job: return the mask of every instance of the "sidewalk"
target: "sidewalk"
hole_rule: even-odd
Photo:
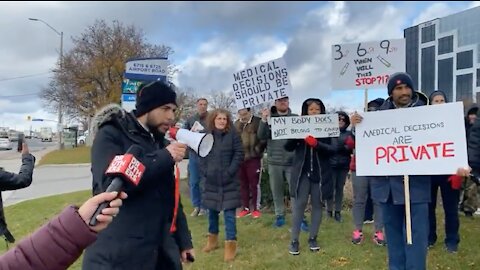
[[[0,162],[0,166],[4,168],[4,170],[15,173],[18,173],[20,169],[21,163],[21,154],[15,152],[10,155],[1,158],[3,159]],[[35,156],[36,160],[35,165],[36,163],[36,169],[39,162],[43,156],[50,152],[58,149],[58,147],[56,146],[51,146],[38,151],[32,151],[31,154]],[[14,190],[12,191],[6,191],[2,192],[2,196],[3,202],[4,202],[11,197],[10,196],[16,191]]]

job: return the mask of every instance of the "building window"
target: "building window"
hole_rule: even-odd
[[[469,51],[461,52],[457,53],[457,64],[456,66],[457,70],[474,67],[473,66],[473,51],[471,50]]]
[[[474,74],[470,73],[469,74],[459,75],[457,75],[456,80],[457,87],[456,88],[456,101],[463,101],[467,100],[468,101],[472,101],[473,95],[472,97],[473,79],[473,75]]]
[[[477,69],[476,72],[476,86],[479,87],[480,87],[480,69]]]
[[[416,26],[405,29],[404,34],[406,41],[406,71],[412,78],[414,84],[414,88],[418,90],[418,69],[419,59],[418,55],[419,45],[419,35],[418,26]]]
[[[449,53],[453,52],[453,36],[446,36],[448,37],[439,38],[438,41],[438,55]]]
[[[430,95],[435,89],[435,52],[435,46],[430,46],[432,47],[423,48],[421,54],[421,89],[424,94]]]
[[[443,91],[446,95],[448,100],[451,101],[453,100],[453,58],[448,58],[446,59],[438,60],[438,90],[439,90]]]
[[[430,42],[435,40],[435,24],[422,28],[421,33],[422,31],[422,43]]]

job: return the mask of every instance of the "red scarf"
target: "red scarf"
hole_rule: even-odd
[[[170,231],[172,233],[173,233],[177,230],[176,226],[176,222],[178,209],[180,193],[179,191],[180,181],[180,170],[178,164],[176,164],[175,167],[175,202],[173,219],[171,224]]]

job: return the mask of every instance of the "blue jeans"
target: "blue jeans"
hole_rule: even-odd
[[[236,209],[230,209],[228,210],[224,210],[224,216],[225,230],[226,240],[236,240]],[[219,232],[219,212],[215,210],[211,209],[209,209],[208,214],[209,226],[208,230],[210,234],[218,234]]]
[[[389,270],[405,270],[409,269],[422,270],[426,270],[426,259],[427,255],[429,223],[428,222],[428,203],[411,203],[412,245],[407,245],[406,238],[405,215],[405,205],[393,205],[391,196],[388,202],[380,204],[382,209],[385,229],[386,234],[388,254]]]
[[[199,162],[198,158],[200,158],[194,153],[190,152],[189,155],[189,161],[188,166],[189,176],[190,196],[192,203],[193,207],[201,207],[201,196],[200,181]]]

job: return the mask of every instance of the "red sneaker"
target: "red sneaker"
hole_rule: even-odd
[[[250,215],[251,213],[248,208],[246,208],[240,212],[240,213],[235,217],[240,218]]]
[[[254,219],[262,217],[261,216],[261,212],[259,210],[255,210],[254,212],[253,210],[252,216]]]

